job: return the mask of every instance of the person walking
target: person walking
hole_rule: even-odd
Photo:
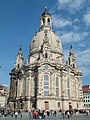
[[[32,113],[30,109],[28,110],[30,111],[28,111],[30,119],[31,119],[31,115]]]
[[[20,114],[20,118],[22,119],[22,111]]]
[[[67,114],[69,120],[70,117],[70,112],[68,110]]]
[[[15,119],[17,119],[18,113],[16,110],[15,115]]]
[[[65,117],[65,111],[63,109],[62,114],[64,120]]]

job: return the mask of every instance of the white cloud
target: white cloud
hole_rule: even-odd
[[[83,21],[87,24],[85,25],[90,26],[90,11],[89,9],[83,17]]]
[[[82,72],[84,77],[89,75],[90,77],[90,68],[86,67],[82,66],[84,67],[80,67],[80,68]]]
[[[79,47],[85,47],[85,44],[81,43],[80,42]]]
[[[58,2],[56,10],[58,10],[54,12],[54,17],[53,15],[54,19],[53,18],[54,22],[54,27],[59,28],[61,27],[62,28],[62,32],[61,30],[60,32],[58,28],[58,32],[60,36],[60,38],[63,44],[69,43],[70,44],[74,42],[74,43],[78,43],[78,50],[76,50],[74,51],[76,58],[77,64],[82,72],[83,72],[83,76],[85,77],[86,76],[90,76],[90,47],[89,49],[90,43],[89,44],[88,40],[90,34],[89,30],[87,26],[90,26],[90,10],[88,6],[89,6],[90,2],[90,0],[57,0]],[[65,61],[66,59],[67,61],[69,50],[64,50]],[[63,13],[65,12],[65,14],[63,14],[63,18],[58,13],[59,11]],[[82,23],[82,19],[86,24],[87,25],[85,28],[85,24]],[[85,15],[84,13],[87,8],[87,10]],[[69,14],[70,13],[72,12],[76,14]],[[66,19],[66,17],[70,18],[71,19]],[[88,41],[88,46],[86,47],[87,44]],[[85,47],[87,48],[84,50],[83,50]],[[80,13],[80,15],[79,16],[79,11]],[[87,7],[86,6],[87,3]],[[78,10],[82,10],[80,11]],[[67,12],[68,14],[66,14]],[[85,39],[86,38],[88,39]]]
[[[68,60],[69,52],[69,50],[65,50],[63,51],[64,55],[64,59],[67,60]]]
[[[74,31],[77,31],[75,32],[80,31],[80,26],[78,26],[74,25],[73,27]]]
[[[54,27],[59,28],[60,27],[64,27],[70,25],[72,25],[72,22],[70,20],[66,20],[58,15],[53,15],[53,23]]]
[[[79,33],[72,32],[68,32],[66,33],[65,33],[60,37],[62,41],[63,42],[67,43],[72,42],[78,42],[84,39],[88,34],[87,32]]]
[[[89,68],[90,64],[90,49],[85,49],[87,50],[78,51],[80,50],[74,51],[75,57],[76,55],[76,60],[77,64],[79,67],[79,68],[82,72],[84,77],[90,75],[90,66]],[[68,59],[69,51],[70,50],[64,50],[64,57],[66,61]]]
[[[77,51],[76,56],[77,63],[80,67],[81,71],[82,69],[83,75],[84,76],[90,75],[90,66],[89,68],[90,64],[90,49],[88,49],[81,51]]]
[[[87,49],[83,51],[77,51],[76,56],[77,54],[77,59],[80,63],[79,62],[80,66],[81,66],[85,65],[86,67],[89,63],[90,66],[90,49]]]
[[[62,7],[66,7],[67,5],[67,8],[74,9],[74,10],[78,10],[82,8],[84,7],[82,6],[84,6],[86,1],[89,2],[89,0],[58,0],[58,9],[60,9]]]
[[[80,22],[80,21],[77,17],[76,19],[75,17],[74,22]]]

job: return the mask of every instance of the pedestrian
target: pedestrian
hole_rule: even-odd
[[[41,118],[42,120],[42,112],[39,110],[38,115],[40,120]]]
[[[48,118],[50,114],[48,110],[47,113]]]
[[[31,110],[29,110],[29,116],[31,120]]]
[[[16,110],[15,115],[15,119],[17,119],[18,113]]]
[[[67,114],[69,120],[70,117],[70,112],[68,110]]]
[[[22,113],[20,113],[20,117],[22,120]]]
[[[63,110],[62,115],[64,120],[65,115],[65,111]]]
[[[43,115],[44,113],[44,117],[45,119],[47,114],[45,110],[44,112]]]
[[[35,112],[36,120],[38,117],[38,111]]]
[[[87,116],[89,115],[89,110],[86,110]]]
[[[55,109],[54,114],[55,118],[57,113]]]

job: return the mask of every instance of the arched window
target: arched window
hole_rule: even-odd
[[[44,77],[44,96],[48,96],[49,94],[49,77],[50,76],[46,75]]]
[[[75,96],[77,96],[77,91],[76,82],[76,80],[74,84],[75,88]]]
[[[56,79],[56,96],[59,97],[59,80],[57,76]]]
[[[79,104],[77,102],[77,108],[79,108]]]
[[[50,19],[48,17],[47,23],[48,21],[48,25],[50,25]]]
[[[59,86],[59,81],[57,76],[56,79],[56,86]]]
[[[59,109],[60,107],[60,102],[57,102],[57,105]]]
[[[68,78],[67,83],[67,95],[69,99],[70,97],[70,80]]]
[[[26,79],[23,79],[23,91],[22,96],[25,96],[26,94]]]
[[[45,19],[43,17],[42,22],[43,20],[43,25],[45,25]]]

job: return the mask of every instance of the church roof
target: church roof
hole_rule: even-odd
[[[50,46],[51,51],[53,51],[53,52],[62,54],[62,45],[60,39],[57,34],[52,31],[47,30],[47,40]],[[45,37],[45,31],[41,30],[42,31],[38,32],[37,33],[33,38],[31,44],[30,49],[31,55],[34,51],[35,54],[35,50],[37,52],[40,52],[41,48],[41,47],[43,44]]]

